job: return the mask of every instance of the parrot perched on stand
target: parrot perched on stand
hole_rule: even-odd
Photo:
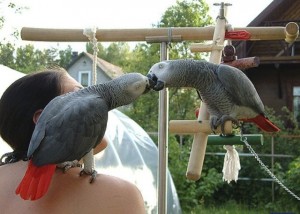
[[[27,170],[22,180],[16,190],[16,194],[20,194],[21,197],[26,200],[36,200],[45,195],[47,191],[56,168],[56,165],[68,161],[79,160],[88,154],[89,158],[84,160],[84,167],[81,172],[88,174],[92,176],[91,183],[95,178],[97,173],[92,166],[94,161],[92,151],[101,141],[105,133],[108,119],[108,111],[121,106],[129,104],[136,100],[139,96],[150,90],[150,84],[154,84],[153,81],[138,73],[128,73],[105,83],[88,87],[75,92],[71,92],[54,98],[44,109],[37,122],[30,142],[27,155],[30,159]],[[90,162],[85,165],[85,161]]]
[[[196,89],[199,93],[203,102],[206,103],[208,111],[210,115],[210,125],[213,132],[220,124],[224,133],[224,125],[226,121],[230,120],[239,126],[239,121],[252,122],[256,124],[261,130],[268,132],[277,132],[281,130],[269,120],[265,115],[264,110],[264,106],[253,84],[242,71],[234,67],[228,65],[211,63],[204,60],[179,59],[177,60],[168,60],[157,63],[152,66],[147,75],[150,78],[156,83],[153,89],[158,91],[166,87],[191,87]]]

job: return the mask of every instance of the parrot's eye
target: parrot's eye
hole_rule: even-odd
[[[159,64],[159,68],[162,69],[164,67],[163,64]]]

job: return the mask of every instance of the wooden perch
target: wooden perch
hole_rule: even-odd
[[[226,64],[237,68],[241,70],[243,70],[254,67],[258,67],[260,63],[260,59],[257,57],[247,57],[249,58],[244,58],[238,59],[224,63],[223,61],[223,64]]]
[[[197,120],[170,120],[169,125],[169,130],[171,133],[186,134],[194,134],[200,132],[211,134],[212,132],[210,125],[210,121],[208,120],[204,120],[200,122]],[[231,134],[232,132],[232,122],[230,121],[226,121],[224,128],[225,130],[225,134]],[[218,129],[214,130],[216,134],[221,133],[221,127],[217,127],[217,128]]]
[[[206,27],[185,27],[163,28],[154,28],[132,29],[97,29],[96,35],[97,41],[104,42],[109,42],[124,41],[131,42],[138,41],[146,41],[146,37],[162,37],[163,40],[173,34],[177,41],[179,37],[183,40],[187,41],[208,40],[212,40],[215,28],[214,26],[208,26]],[[83,33],[84,29],[64,29],[42,28],[23,27],[21,30],[21,36],[22,40],[35,41],[62,42],[88,42],[89,40]],[[289,22],[286,27],[235,27],[235,30],[245,30],[251,34],[251,38],[248,40],[285,40],[288,42],[293,42],[298,36],[299,28],[297,24],[293,22]]]

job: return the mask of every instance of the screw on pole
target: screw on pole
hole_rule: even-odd
[[[215,3],[212,5],[216,6],[220,6],[219,14],[218,18],[223,19],[225,19],[226,15],[226,12],[225,11],[227,6],[232,6],[232,4],[230,3],[226,3],[222,2],[220,3]]]

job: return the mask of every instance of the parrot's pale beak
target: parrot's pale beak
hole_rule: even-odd
[[[159,80],[158,79],[156,75],[154,74],[149,74],[151,73],[147,74],[148,80],[149,78],[150,88],[151,88],[156,91],[159,91],[163,89],[165,85],[165,83],[163,81]]]

